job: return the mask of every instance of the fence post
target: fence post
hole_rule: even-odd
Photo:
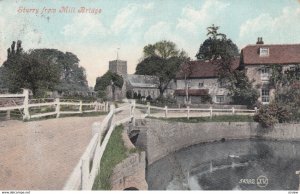
[[[10,120],[10,112],[12,111],[8,110],[6,113],[6,120]]]
[[[89,159],[90,158],[86,157],[82,159],[81,170],[81,189],[84,190],[90,190],[89,185],[89,176],[90,172],[89,167]]]
[[[189,120],[190,107],[188,105],[187,108],[187,119]]]
[[[135,115],[135,108],[136,102],[134,99],[132,102],[132,111],[131,109],[132,115],[132,125],[135,126],[135,120],[136,122]]]
[[[24,111],[23,120],[28,120],[30,119],[29,106],[29,90],[27,89],[23,89],[24,101]]]
[[[165,118],[169,117],[168,116],[168,108],[169,107],[165,106]]]
[[[211,106],[210,108],[210,118],[212,118],[213,114],[213,110]]]
[[[60,114],[60,99],[58,98],[55,99],[56,107],[56,118],[59,118]]]
[[[82,109],[82,100],[80,100],[79,111],[80,112],[82,113],[83,112]]]
[[[109,109],[108,102],[106,102],[105,107],[105,112],[109,112]]]
[[[257,107],[254,108],[256,114],[258,111]]]
[[[233,116],[235,113],[235,109],[236,108],[232,107],[232,112]]]
[[[147,113],[149,117],[150,115],[150,102],[147,102]]]

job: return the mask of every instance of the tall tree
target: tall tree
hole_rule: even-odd
[[[30,51],[31,52],[24,52],[21,45],[21,41],[17,41],[17,47],[15,50],[15,42],[13,42],[10,49],[8,49],[8,59],[4,62],[3,67],[5,71],[5,81],[7,82],[9,90],[12,92],[16,92],[23,88],[27,88],[31,89],[34,95],[38,96],[42,95],[42,91],[47,90],[52,90],[59,80],[59,70],[57,66],[51,64],[49,60],[45,60],[42,56],[35,55],[35,53]]]
[[[208,32],[207,34],[208,38],[201,44],[197,54],[196,53],[196,58],[200,60],[211,60],[220,59],[221,57],[225,58],[225,55],[228,55],[228,57],[232,57],[239,56],[239,51],[237,46],[232,41],[232,40],[227,38],[225,34],[221,33],[218,32],[218,31],[220,27],[218,26],[213,25],[207,28]]]
[[[239,70],[232,68],[232,67],[235,62],[235,57],[239,56],[239,52],[237,47],[225,34],[217,32],[220,27],[213,25],[207,28],[208,32],[207,34],[208,38],[201,45],[198,52],[196,56],[198,60],[209,60],[218,67],[218,81],[221,83],[225,83],[234,104],[243,104],[249,107],[253,106],[256,102],[259,96],[258,91],[252,87],[252,81],[248,79],[245,72],[243,70]]]
[[[11,47],[7,51],[7,59],[3,65],[3,70],[5,73],[4,79],[7,86],[11,92],[16,92],[22,88],[30,88],[35,96],[41,96],[46,91],[51,91],[55,90],[64,91],[87,91],[88,89],[85,72],[84,68],[79,66],[79,60],[76,55],[69,53],[64,53],[55,49],[33,49],[26,52],[23,50],[21,41],[17,41],[12,43]]]
[[[159,77],[159,86],[160,96],[163,96],[163,94],[171,80],[175,77],[179,67],[181,63],[187,60],[187,55],[185,51],[177,49],[176,44],[170,41],[163,40],[158,42],[154,44],[150,44],[144,47],[144,56],[142,61],[137,65],[135,74],[146,75],[151,75]]]

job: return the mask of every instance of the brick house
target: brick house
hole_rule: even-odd
[[[253,45],[249,45],[241,50],[241,67],[246,70],[246,74],[250,80],[254,80],[253,86],[260,91],[260,96],[258,100],[264,104],[268,104],[274,97],[275,89],[271,87],[269,83],[269,79],[271,75],[271,69],[273,65],[283,65],[283,70],[290,68],[300,63],[300,44],[264,44],[262,38],[258,38],[257,44]]]
[[[182,64],[181,69],[185,66],[189,66],[189,75],[186,75],[183,71],[179,71],[176,76],[176,84],[175,97],[179,103],[202,104],[207,95],[210,95],[213,103],[223,104],[227,104],[230,102],[230,98],[228,95],[228,89],[225,88],[225,83],[218,83],[218,66],[210,61],[192,61],[187,64]],[[238,69],[239,65],[240,59],[236,58],[232,63],[232,70]],[[188,101],[185,100],[188,98]]]

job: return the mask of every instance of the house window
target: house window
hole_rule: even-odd
[[[269,103],[269,102],[270,98],[269,100],[270,96],[270,90],[267,88],[262,88],[261,92],[262,102],[265,103]]]
[[[270,74],[270,69],[268,68],[262,68],[261,71],[261,80],[269,80]]]
[[[269,56],[269,48],[260,48],[260,56],[262,57]]]
[[[225,99],[225,96],[223,95],[217,95],[216,98],[216,103],[224,103]]]
[[[202,82],[199,83],[199,88],[200,88],[204,87],[204,83]]]

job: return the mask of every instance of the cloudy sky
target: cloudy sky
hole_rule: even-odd
[[[193,59],[200,45],[206,38],[206,28],[212,24],[220,26],[220,31],[224,33],[236,43],[240,49],[249,44],[254,44],[259,36],[263,37],[265,43],[275,44],[290,43],[300,43],[300,2],[296,0],[151,0],[30,0],[0,0],[0,65],[6,58],[6,50],[13,40],[22,40],[25,50],[36,48],[54,48],[64,51],[74,52],[80,59],[80,65],[85,67],[90,87],[94,86],[96,77],[106,72],[108,68],[108,61],[116,59],[117,48],[121,48],[119,52],[120,59],[127,60],[129,73],[134,73],[136,65],[142,56],[142,50],[145,45],[165,39],[175,42],[179,49],[183,49],[188,52],[189,56]],[[101,14],[87,13],[59,13],[59,9],[63,6],[77,10],[81,7],[93,9],[101,9]],[[41,13],[45,9],[56,9],[56,13]],[[24,7],[26,10],[33,9],[38,9],[38,11],[24,13]]]

